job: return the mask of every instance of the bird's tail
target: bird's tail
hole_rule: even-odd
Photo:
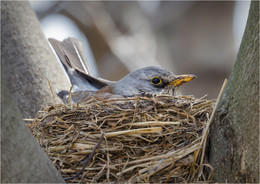
[[[87,61],[84,53],[84,49],[82,44],[79,40],[72,38],[68,38],[62,41],[59,41],[55,39],[51,38],[48,39],[55,51],[65,70],[69,78],[71,83],[73,86],[73,91],[95,90],[97,90],[107,86],[107,83],[103,81],[93,77],[93,75]]]
[[[64,66],[66,70],[69,68],[76,68],[91,76],[93,76],[93,74],[86,59],[84,52],[84,49],[82,43],[78,40],[74,38],[68,38],[62,41],[63,42],[53,39],[54,38],[50,38],[48,39],[58,56],[60,60]]]

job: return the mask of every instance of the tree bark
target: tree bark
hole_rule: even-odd
[[[58,102],[58,98],[54,90],[69,89],[70,85],[50,48],[46,39],[43,34],[39,23],[35,14],[32,10],[28,2],[8,1],[3,1],[1,4],[1,34],[2,68],[1,68],[3,80],[7,80],[7,85],[13,97],[15,102],[20,110],[23,118],[31,118],[35,116],[41,106],[53,102],[51,91],[48,84],[48,80],[49,80],[53,90],[55,100]]]
[[[5,81],[3,81],[1,88],[2,107],[1,116],[1,183],[46,183],[61,182],[65,183],[63,179],[54,166],[51,161],[43,151],[38,144],[31,133],[22,120],[22,117],[17,107],[13,101],[11,94],[8,89]]]
[[[37,183],[42,182],[46,183],[55,182],[65,182],[54,166],[40,147],[21,118],[30,118],[35,116],[41,106],[53,102],[52,95],[48,83],[48,79],[53,89],[64,89],[69,88],[69,84],[66,80],[66,78],[56,60],[42,32],[38,21],[28,2],[3,1],[1,4],[1,182],[10,182]]]
[[[214,121],[211,127],[209,153],[209,160],[215,169],[214,175],[214,181],[217,182],[242,182],[240,183],[249,182],[259,183],[259,1],[252,1],[249,13],[247,24],[237,58],[226,88],[218,106]]]

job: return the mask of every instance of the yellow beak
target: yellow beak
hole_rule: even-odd
[[[185,83],[190,81],[195,78],[197,78],[195,75],[185,74],[181,75],[178,75],[174,80],[169,83],[169,85],[174,86],[174,87],[179,86]]]

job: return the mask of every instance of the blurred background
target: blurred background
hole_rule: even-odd
[[[249,9],[250,1],[208,1],[130,1],[126,2],[112,1],[82,1],[78,2],[72,1],[31,1],[30,4],[37,15],[46,38],[54,38],[62,40],[68,37],[73,37],[78,39],[83,42],[88,60],[93,71],[96,76],[112,80],[118,80],[130,72],[145,66],[160,66],[172,71],[176,74],[195,74],[198,78],[182,86],[182,94],[189,95],[193,95],[198,98],[208,94],[206,98],[211,99],[216,98],[225,78],[228,78],[233,67],[245,27]]]

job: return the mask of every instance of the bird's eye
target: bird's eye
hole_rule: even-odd
[[[162,80],[158,77],[154,77],[151,81],[153,84],[157,85],[161,84]]]

